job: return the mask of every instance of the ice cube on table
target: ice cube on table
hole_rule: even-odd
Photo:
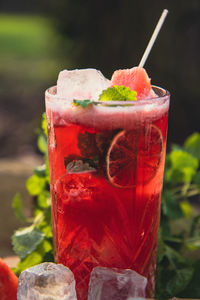
[[[44,263],[32,267],[22,272],[19,277],[19,281],[17,295],[17,300],[73,300],[77,300],[75,288],[75,283],[74,276],[70,269],[60,264],[48,263]]]
[[[76,99],[81,100],[85,100],[89,99],[98,100],[99,96],[103,90],[108,88],[111,84],[110,80],[106,79],[100,71],[90,68],[92,69],[68,70],[64,70],[59,73],[57,84],[57,93],[58,97],[64,98],[70,101]]]
[[[147,279],[136,272],[132,270],[128,269],[120,270],[122,269],[111,269],[103,267],[95,267],[91,273],[89,285],[89,289],[88,300],[108,300],[112,299],[119,300],[126,300],[130,298],[145,297],[145,291],[147,283]]]

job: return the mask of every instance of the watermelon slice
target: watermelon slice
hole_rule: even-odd
[[[0,257],[0,299],[3,300],[17,300],[17,295],[18,279],[16,275],[14,273],[2,259]]]
[[[152,89],[151,86],[151,81],[147,73],[144,68],[138,67],[134,67],[131,69],[118,70],[113,73],[111,80],[111,82],[112,86],[117,85],[122,85],[131,89],[137,92],[137,98],[138,100],[151,98],[156,97],[156,95]]]

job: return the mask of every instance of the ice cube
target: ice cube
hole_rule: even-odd
[[[91,273],[89,287],[89,291],[88,300],[108,300],[112,299],[119,300],[126,300],[129,298],[145,297],[145,291],[147,283],[147,279],[136,272],[132,270],[128,269],[111,269],[103,267],[95,267]]]
[[[58,300],[56,299],[65,300],[77,300],[75,288],[75,282],[73,274],[68,268],[60,264],[48,263],[44,263],[34,266],[24,271],[20,274],[17,295],[17,300]]]
[[[108,88],[111,84],[109,80],[105,78],[101,72],[95,69],[79,69],[81,70],[75,69],[77,70],[65,70],[60,72],[58,77],[57,86],[57,95],[62,98],[69,100],[77,99],[80,100],[84,100],[89,99],[98,100],[99,96],[103,90]]]

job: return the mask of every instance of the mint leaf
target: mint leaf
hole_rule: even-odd
[[[192,222],[191,228],[190,231],[190,237],[198,235],[199,237],[200,235],[200,215],[196,215],[198,216],[195,216]]]
[[[68,174],[81,173],[91,172],[95,172],[97,168],[97,162],[94,161],[90,159],[81,159],[83,160],[78,159],[80,160],[74,160],[70,162],[66,165],[66,169]]]
[[[178,296],[182,298],[189,298],[198,299],[200,297],[200,293],[199,276],[200,264],[200,260],[196,260],[193,265],[194,271],[192,279],[188,285],[184,290],[183,292],[179,293],[179,295]]]
[[[46,113],[43,113],[42,116],[42,120],[41,127],[43,132],[47,137],[47,126]]]
[[[26,257],[29,254],[36,249],[37,245],[44,239],[44,234],[37,229],[33,226],[28,226],[30,227],[22,228],[17,230],[12,237],[12,243],[14,247],[14,251],[22,258]]]
[[[185,286],[187,286],[191,280],[194,272],[194,269],[190,267],[186,268],[183,268],[178,270],[177,269],[173,277],[171,277],[166,286],[166,290],[169,295],[172,296],[176,295],[182,291],[184,290]]]
[[[38,200],[37,198],[38,205],[39,207],[45,209],[49,207],[51,203],[50,199],[50,195],[49,191],[44,190],[43,192],[38,195]]]
[[[42,152],[40,153],[46,154],[48,151],[47,139],[46,135],[42,134],[40,134],[38,138],[37,143],[38,149]]]
[[[33,175],[27,180],[26,185],[27,189],[30,194],[30,195],[35,196],[40,194],[43,190],[45,186],[45,178],[40,177],[36,175]]]
[[[41,263],[45,261],[45,262],[49,261],[53,262],[54,261],[53,254],[52,243],[51,243],[47,240],[43,240],[37,247],[36,249],[29,254],[24,258],[22,258],[18,265],[16,269],[14,269],[15,272],[18,276],[24,270],[31,267]]]
[[[163,192],[162,199],[162,206],[163,214],[169,217],[173,220],[178,219],[182,217],[183,217],[183,213],[180,206],[178,201],[175,198],[173,194],[169,191],[164,190]]]
[[[91,133],[86,131],[82,133],[80,133],[78,134],[77,143],[78,147],[80,150],[82,156],[86,158],[92,158],[96,156],[98,156],[99,152],[96,142],[96,133]]]
[[[180,201],[180,206],[182,211],[185,218],[190,218],[192,214],[192,208],[191,204],[187,201],[186,200],[181,202]]]
[[[85,108],[89,105],[93,103],[93,101],[91,100],[78,100],[74,99],[73,102],[75,106],[82,106],[80,107]]]
[[[12,206],[14,210],[16,216],[20,221],[24,222],[26,219],[24,215],[23,216],[22,207],[22,203],[21,198],[19,193],[18,193],[14,196]]]
[[[103,101],[133,101],[137,100],[137,92],[135,91],[131,91],[129,87],[122,86],[118,86],[116,85],[103,91],[99,97],[100,100]]]
[[[200,172],[197,172],[194,177],[194,183],[195,183],[198,190],[200,191]]]
[[[46,175],[46,165],[44,164],[39,166],[35,168],[34,167],[34,171],[33,169],[35,175],[37,175],[39,177],[45,177]]]
[[[165,244],[161,238],[159,233],[158,240],[157,255],[157,263],[160,263],[163,259],[166,253]]]
[[[41,263],[43,262],[43,258],[41,254],[37,251],[33,251],[19,262],[17,267],[14,270],[15,274],[19,276],[21,272],[25,270],[26,269]]]
[[[191,136],[190,135],[187,139],[184,144],[184,148],[186,151],[200,160],[200,134],[196,132],[195,134],[194,132]]]
[[[48,206],[47,208],[40,208],[36,209],[35,207],[35,215],[34,224],[37,229],[43,233],[44,233],[45,237],[46,238],[51,239],[52,242],[52,235],[51,218],[51,210],[50,199],[48,199],[47,202]],[[49,200],[49,204],[48,201]]]
[[[196,173],[199,165],[198,159],[186,152],[181,150],[173,150],[168,156],[168,168],[166,171],[166,179],[174,184],[181,183],[186,183],[191,181]]]
[[[199,249],[200,249],[200,234],[199,236],[187,239],[185,242],[186,247],[191,251],[193,251]]]

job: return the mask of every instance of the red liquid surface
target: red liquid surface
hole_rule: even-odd
[[[167,122],[167,112],[161,118],[153,123],[142,123],[132,130],[126,131],[121,128],[114,130],[99,130],[76,124],[69,124],[65,126],[49,125],[48,131],[49,143],[49,155],[51,179],[52,207],[52,216],[56,261],[69,267],[74,274],[76,281],[76,289],[79,300],[86,300],[87,296],[90,273],[94,267],[99,266],[111,268],[132,269],[149,279],[146,293],[146,297],[152,297],[154,292],[154,281],[156,258],[157,235],[160,221],[160,199],[162,187],[165,153]],[[81,160],[81,167],[78,173],[76,167],[80,165]],[[52,119],[49,123],[53,124]]]

